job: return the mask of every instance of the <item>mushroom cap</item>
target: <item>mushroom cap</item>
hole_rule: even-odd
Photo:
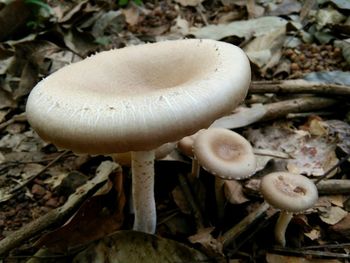
[[[238,180],[247,178],[254,174],[256,167],[256,159],[251,145],[244,137],[230,130],[222,128],[208,128],[210,129],[199,131],[193,145],[193,151],[195,156],[202,167],[211,173],[223,179]]]
[[[246,95],[250,81],[250,67],[248,59],[241,49],[231,44],[212,40],[186,39],[146,44],[102,52],[76,63],[67,66],[57,71],[38,83],[31,92],[28,99],[26,109],[28,120],[41,138],[58,146],[78,153],[103,154],[132,151],[144,151],[154,149],[167,142],[178,140],[208,126],[216,119],[228,113],[240,103]]]
[[[301,212],[306,210],[314,205],[318,198],[318,193],[317,189],[315,185],[311,180],[306,177],[299,174],[294,174],[286,172],[275,172],[264,176],[261,182],[260,188],[263,196],[266,201],[271,205],[276,208],[290,212]]]
[[[194,156],[193,153],[193,144],[195,139],[197,135],[197,133],[191,135],[183,137],[182,139],[177,142],[177,147],[180,152],[188,157],[192,158]]]
[[[170,142],[162,145],[155,149],[155,159],[157,160],[161,159],[165,157],[169,154],[175,149],[176,143],[172,142]],[[130,167],[132,162],[132,153],[130,152],[127,152],[123,153],[113,153],[112,156],[113,160],[121,165],[128,166]]]

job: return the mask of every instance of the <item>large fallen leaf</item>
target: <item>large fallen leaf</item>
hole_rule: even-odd
[[[267,33],[261,36],[257,37],[248,43],[244,48],[244,50],[252,63],[259,67],[258,68],[263,70],[263,75],[269,69],[273,67],[279,63],[282,54],[281,49],[285,40],[286,36],[286,31],[285,27],[279,27],[275,30]]]
[[[293,158],[288,160],[287,161],[287,167],[290,172],[318,176],[322,175],[339,160],[335,156],[336,140],[331,135],[319,136],[312,135],[311,131],[305,130],[300,130],[296,129],[287,122],[276,122],[272,125],[262,127],[255,129],[248,129],[245,133],[246,138],[254,145],[254,148],[276,150],[286,153]]]
[[[230,115],[225,116],[215,121],[210,127],[218,127],[230,129],[233,129],[247,126],[258,121],[262,118],[263,118],[267,111],[265,106],[261,104],[254,104],[250,107],[244,107],[242,106],[238,108]]]
[[[149,263],[178,262],[204,262],[208,260],[206,256],[198,251],[183,244],[175,241],[140,232],[132,231],[119,231],[111,235],[104,238],[99,241],[92,244],[74,258],[73,263],[82,263],[91,262],[98,263],[137,262]]]
[[[248,21],[237,21],[222,25],[211,25],[200,28],[191,28],[189,33],[193,35],[197,38],[201,38],[205,39],[207,38],[211,39],[218,40],[231,36],[248,39],[252,37],[257,37],[262,36],[275,31],[280,28],[284,28],[287,23],[287,20],[277,17],[268,16],[260,18],[247,20]]]
[[[110,176],[109,186],[104,193],[94,196],[84,203],[70,221],[60,228],[43,236],[36,244],[38,247],[45,246],[51,249],[51,250],[60,252],[79,245],[85,244],[91,241],[96,240],[113,232],[121,228],[124,218],[123,210],[125,203],[125,198],[122,183],[122,173],[120,169],[116,174]]]

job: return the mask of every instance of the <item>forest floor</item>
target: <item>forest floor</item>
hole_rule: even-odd
[[[159,0],[139,2],[97,1],[50,1],[0,1],[0,255],[3,262],[99,262],[166,262],[266,262],[270,263],[297,262],[350,262],[350,165],[348,161],[350,149],[350,3],[342,0],[307,1],[285,0],[253,1],[213,0]],[[40,139],[28,123],[25,114],[27,96],[38,81],[65,66],[100,51],[153,42],[185,38],[205,38],[224,41],[241,47],[250,59],[252,71],[252,82],[245,102],[221,125],[242,135],[253,145],[258,165],[253,176],[241,181],[224,181],[222,192],[225,196],[224,217],[219,219],[215,198],[214,177],[203,168],[195,181],[190,176],[191,160],[176,149],[164,158],[156,161],[155,191],[158,223],[155,236],[131,232],[133,217],[130,207],[130,169],[126,166],[116,165],[109,156],[77,155],[69,151],[62,151]],[[319,198],[315,205],[303,213],[295,214],[286,232],[286,247],[276,244],[273,232],[279,211],[265,204],[259,190],[260,179],[269,173],[282,170],[303,175],[317,182]]]

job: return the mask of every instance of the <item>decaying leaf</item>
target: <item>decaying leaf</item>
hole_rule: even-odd
[[[318,208],[320,212],[320,219],[324,222],[330,225],[334,225],[339,222],[343,219],[348,215],[348,212],[339,207],[332,206],[327,208],[323,207]]]
[[[232,204],[241,204],[246,202],[250,200],[246,198],[243,192],[243,188],[241,184],[238,182],[234,180],[225,180],[224,185],[224,191],[226,199]]]
[[[208,254],[215,255],[223,255],[223,247],[222,243],[221,243],[210,234],[214,231],[214,227],[208,227],[210,228],[205,228],[198,230],[198,232],[194,235],[193,235],[188,238],[190,242],[194,244],[197,243],[201,244],[208,252]]]
[[[196,6],[202,3],[205,0],[176,0],[174,1],[182,5],[183,6]]]
[[[168,239],[162,238],[157,236],[135,231],[119,231],[98,241],[93,243],[75,257],[73,261],[75,263],[83,263],[88,262],[103,263],[107,262],[111,263],[124,262],[143,262],[147,263],[162,262],[200,262],[208,260],[206,256],[200,252],[181,243]]]
[[[200,28],[191,28],[190,33],[197,38],[207,38],[211,39],[218,40],[231,36],[235,36],[240,38],[249,39],[252,37],[257,37],[262,36],[275,31],[280,28],[284,28],[288,21],[278,17],[267,16],[262,18],[253,19],[245,21],[238,21],[232,22],[228,24],[222,25],[211,25]]]
[[[335,164],[338,160],[335,154],[336,140],[328,134],[324,136],[313,136],[310,131],[300,130],[295,129],[286,122],[276,122],[273,126],[268,126],[257,129],[248,129],[245,134],[248,140],[253,144],[255,148],[276,150],[285,152],[293,158],[287,160],[287,168],[290,172],[316,176],[322,175]]]

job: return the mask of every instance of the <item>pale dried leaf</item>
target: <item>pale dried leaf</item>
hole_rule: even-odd
[[[327,224],[332,225],[334,225],[339,222],[348,215],[348,212],[339,207],[332,206],[327,208],[322,207],[318,208],[320,212],[320,219]]]
[[[265,115],[267,110],[265,106],[261,104],[254,104],[250,107],[242,107],[244,106],[239,107],[230,115],[222,117],[216,120],[210,127],[218,127],[222,128],[233,129],[247,126],[258,121]]]
[[[224,193],[227,200],[229,202],[232,204],[241,204],[246,202],[250,200],[246,198],[243,192],[243,188],[241,184],[238,182],[234,180],[224,180]]]
[[[198,5],[202,3],[205,0],[173,0],[183,6],[193,6],[193,7]]]
[[[210,39],[219,40],[231,36],[248,39],[252,37],[257,37],[262,36],[275,31],[280,28],[284,28],[288,21],[278,17],[271,17],[267,16],[261,18],[246,20],[248,21],[235,21],[228,24],[222,25],[211,25],[200,28],[191,28],[189,33],[193,35],[197,38],[206,38]]]
[[[207,228],[199,229],[197,233],[193,235],[188,238],[190,242],[194,244],[197,243],[201,244],[206,250],[210,251],[214,254],[222,255],[222,249],[223,251],[222,243],[221,243],[211,235],[211,232],[215,229],[214,227],[211,227]]]
[[[127,8],[122,9],[122,12],[125,17],[125,19],[126,23],[130,25],[130,26],[134,26],[138,23],[140,15],[140,10],[135,5],[131,5]]]
[[[316,240],[320,238],[321,237],[321,233],[320,229],[313,228],[310,232],[306,233],[303,234],[308,237],[308,238],[312,240]]]

